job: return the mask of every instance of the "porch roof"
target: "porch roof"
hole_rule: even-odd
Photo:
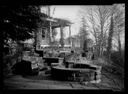
[[[72,22],[66,19],[59,18],[55,18],[49,17],[47,18],[42,18],[40,19],[44,20],[48,22],[51,22],[51,27],[53,28],[57,28],[63,26],[63,27],[67,26],[71,26],[69,25],[74,24]]]

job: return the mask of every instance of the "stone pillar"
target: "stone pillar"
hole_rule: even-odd
[[[69,26],[69,42],[71,46],[71,26]]]
[[[45,40],[47,40],[47,29],[44,29],[45,35]]]
[[[103,67],[99,66],[95,72],[95,76],[93,81],[91,82],[94,83],[100,83],[101,81],[101,68]]]
[[[52,28],[51,33],[51,40],[52,42],[55,41],[54,35],[55,29],[56,28]]]
[[[59,58],[59,65],[62,65],[63,63],[63,58]]]
[[[101,71],[102,67],[100,66],[99,66],[97,71],[95,72],[97,72],[96,79],[97,82],[101,81]]]
[[[60,36],[60,41],[61,47],[64,47],[64,39],[63,28],[64,28],[61,24],[60,30],[60,34],[61,38]]]
[[[51,22],[49,22],[50,26],[49,27],[49,34],[50,36],[49,35],[50,41],[51,43],[52,41],[52,33]]]
[[[36,49],[40,49],[40,47],[42,39],[42,28],[38,28],[36,35]]]

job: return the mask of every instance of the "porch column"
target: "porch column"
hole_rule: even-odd
[[[61,47],[64,47],[64,39],[63,28],[64,28],[61,24],[60,29],[60,41]]]
[[[36,35],[36,48],[37,50],[41,48],[40,47],[42,39],[42,28],[40,26],[37,30]]]
[[[71,46],[71,26],[69,24],[69,43]]]

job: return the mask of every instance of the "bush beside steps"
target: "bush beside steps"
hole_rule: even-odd
[[[22,60],[22,61],[15,64],[12,68],[12,72],[13,74],[24,75],[22,76],[29,75],[38,75],[39,71],[38,69],[34,69],[32,70],[31,66],[31,62],[29,61]]]

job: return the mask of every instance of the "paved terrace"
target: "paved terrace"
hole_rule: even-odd
[[[102,71],[102,76],[101,81],[102,79],[101,83],[96,84],[92,83],[85,84],[85,83],[76,82],[62,81],[52,80],[49,74],[47,75],[42,71],[41,71],[38,76],[31,76],[23,77],[19,75],[8,76],[4,81],[4,89],[86,89],[84,90],[89,89],[109,89],[113,90],[118,91],[122,90],[123,86],[123,81],[122,83],[120,79],[119,78],[121,77],[117,77],[117,76],[104,71]]]

